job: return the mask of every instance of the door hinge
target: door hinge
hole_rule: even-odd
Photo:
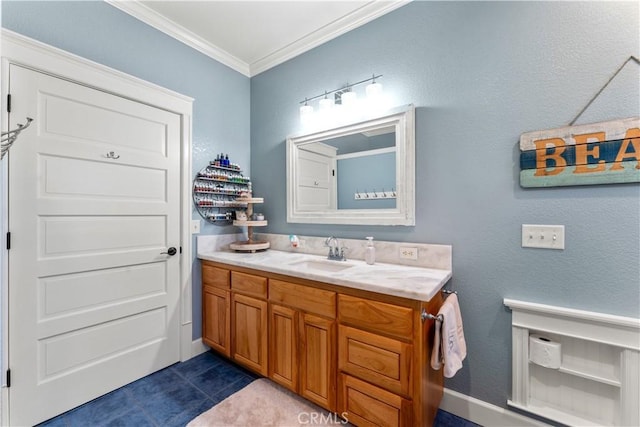
[[[8,94],[7,97],[7,112],[11,112],[11,94]]]
[[[12,233],[8,232],[6,234],[6,249],[9,250],[11,249],[11,234]]]
[[[10,387],[11,385],[11,372],[9,368],[6,372],[6,387]]]

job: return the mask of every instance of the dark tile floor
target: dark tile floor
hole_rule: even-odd
[[[124,426],[139,427],[152,426],[161,427],[184,426],[192,419],[250,383],[258,377],[212,352],[206,352],[183,363],[178,363],[125,386],[43,423],[39,426],[55,427]],[[443,411],[439,411],[435,424],[438,427],[471,427],[477,425]]]

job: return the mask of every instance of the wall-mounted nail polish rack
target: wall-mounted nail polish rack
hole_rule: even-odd
[[[238,165],[229,163],[228,158],[222,162],[219,157],[208,165],[199,171],[194,179],[192,195],[195,206],[202,218],[211,223],[222,225],[230,225],[234,219],[234,210],[247,207],[247,203],[236,200],[251,194],[251,182],[249,177],[245,177]]]

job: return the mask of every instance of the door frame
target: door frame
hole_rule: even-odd
[[[2,130],[7,130],[8,119],[7,106],[7,96],[9,88],[8,72],[10,64],[15,64],[99,90],[178,114],[181,118],[180,177],[180,244],[182,251],[180,262],[180,298],[178,304],[180,308],[180,360],[184,361],[193,357],[192,328],[192,293],[191,282],[192,254],[191,218],[192,122],[193,98],[178,93],[111,68],[43,43],[6,29],[0,29],[1,50],[0,93],[0,121]],[[8,425],[9,395],[6,385],[6,373],[8,358],[8,293],[9,289],[8,276],[8,252],[4,242],[8,226],[8,177],[7,158],[0,162],[1,187],[0,192],[0,236],[3,242],[0,251],[0,284],[2,359],[2,372],[0,372],[1,393],[1,425]],[[25,118],[17,118],[17,122],[23,122]],[[135,98],[131,97],[132,92],[136,94]],[[20,144],[19,137],[15,143]]]

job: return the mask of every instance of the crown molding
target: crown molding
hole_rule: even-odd
[[[254,76],[331,40],[411,2],[413,0],[394,0],[392,1],[372,1],[349,14],[301,38],[285,47],[250,64],[250,75]]]
[[[137,1],[123,0],[104,0],[109,4],[164,33],[242,74],[248,77],[254,76],[367,23],[379,17],[405,5],[413,0],[375,1],[371,1],[347,15],[250,64],[243,61],[224,50],[212,44],[180,25],[170,20],[141,3]]]
[[[105,0],[105,2],[115,7],[141,21],[221,63],[246,76],[251,77],[249,64],[243,61],[214,45],[180,25],[149,8],[138,1],[118,0]]]

